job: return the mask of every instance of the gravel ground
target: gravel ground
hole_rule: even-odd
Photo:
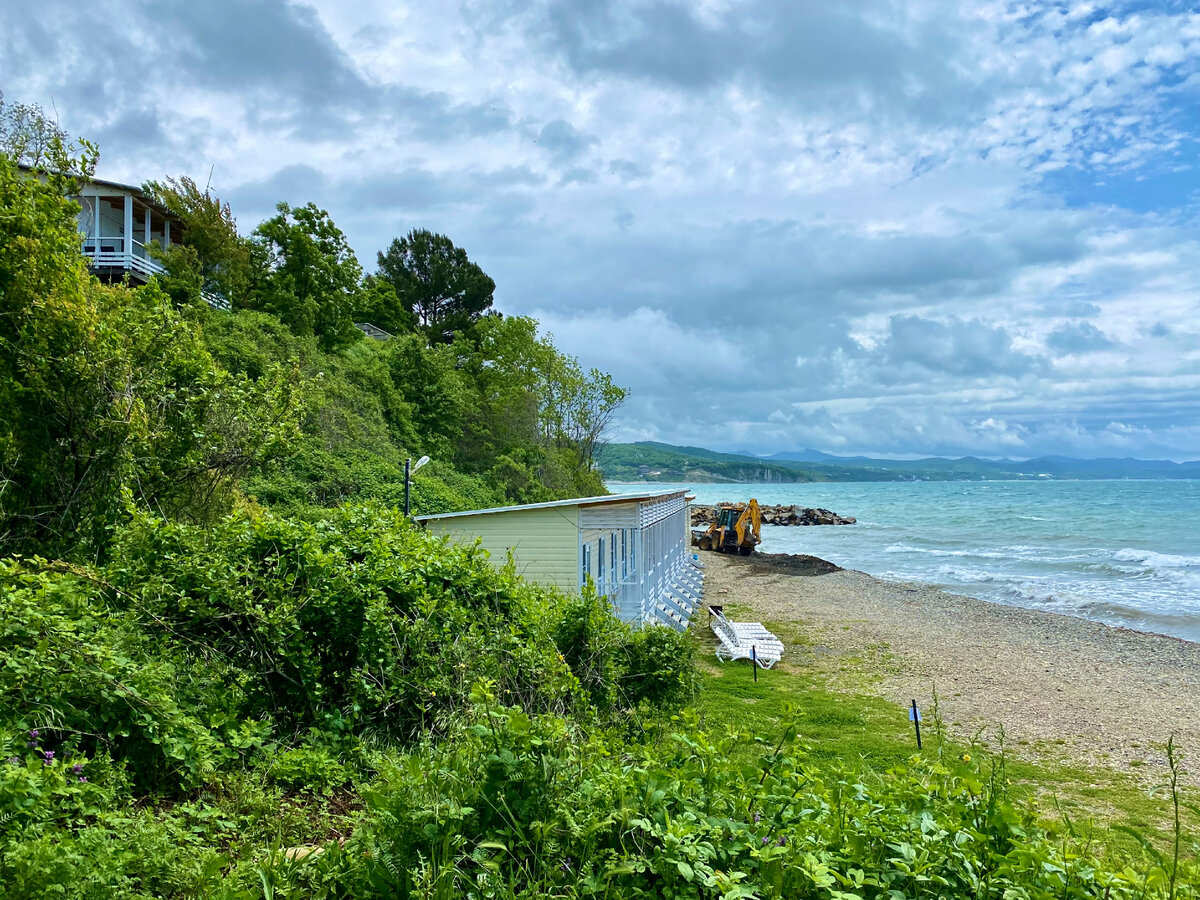
[[[969,737],[985,726],[991,739],[1002,724],[1006,743],[1034,756],[1099,764],[1132,773],[1142,781],[1158,783],[1166,764],[1162,747],[1172,732],[1191,762],[1200,757],[1200,645],[1170,637],[1105,626],[1082,619],[1014,607],[951,594],[925,584],[888,582],[811,557],[734,557],[705,552],[707,602],[742,607],[730,616],[745,619],[744,609],[797,642],[780,665],[791,669],[818,669],[844,684],[861,687],[863,674],[881,695],[901,705],[916,697],[927,717],[935,683],[943,719],[961,736]],[[1200,784],[1200,765],[1192,765],[1188,780]]]

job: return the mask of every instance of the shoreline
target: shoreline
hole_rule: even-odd
[[[779,665],[790,670],[830,675],[832,685],[867,679],[872,691],[902,707],[915,697],[929,722],[932,717],[932,695],[935,684],[942,718],[955,738],[968,741],[982,729],[993,745],[1002,726],[1006,745],[1039,758],[1064,757],[1120,771],[1146,783],[1157,783],[1166,767],[1163,747],[1171,733],[1189,758],[1200,754],[1200,644],[1177,637],[1107,625],[1082,618],[954,594],[922,582],[887,581],[856,570],[824,568],[818,558],[775,554],[741,558],[706,552],[705,602],[728,605],[731,617],[761,620],[778,633],[790,650]],[[1185,780],[1200,784],[1199,766]]]

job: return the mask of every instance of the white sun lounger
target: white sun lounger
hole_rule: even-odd
[[[784,644],[760,623],[740,623],[727,620],[722,611],[710,608],[710,625],[719,642],[716,654],[719,660],[753,659],[761,668],[769,669],[783,656]]]

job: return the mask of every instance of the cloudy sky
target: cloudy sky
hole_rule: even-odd
[[[368,269],[392,237],[422,226],[448,234],[496,279],[498,309],[537,317],[560,346],[632,389],[616,437],[768,452],[813,447],[837,453],[1200,457],[1200,17],[1193,2],[1105,3],[747,0],[449,0],[439,3],[241,0],[43,2],[0,12],[0,86],[9,98],[55,108],[64,127],[101,143],[101,177],[134,182],[178,173],[209,179],[248,231],[281,200],[327,207]]]

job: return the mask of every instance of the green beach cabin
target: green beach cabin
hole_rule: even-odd
[[[690,553],[688,495],[681,489],[643,493],[593,497],[416,517],[431,532],[458,542],[472,543],[478,540],[496,565],[504,565],[510,551],[521,576],[575,594],[590,576],[598,591],[608,597],[620,619],[633,623],[656,622],[684,629],[700,602],[702,571]]]

